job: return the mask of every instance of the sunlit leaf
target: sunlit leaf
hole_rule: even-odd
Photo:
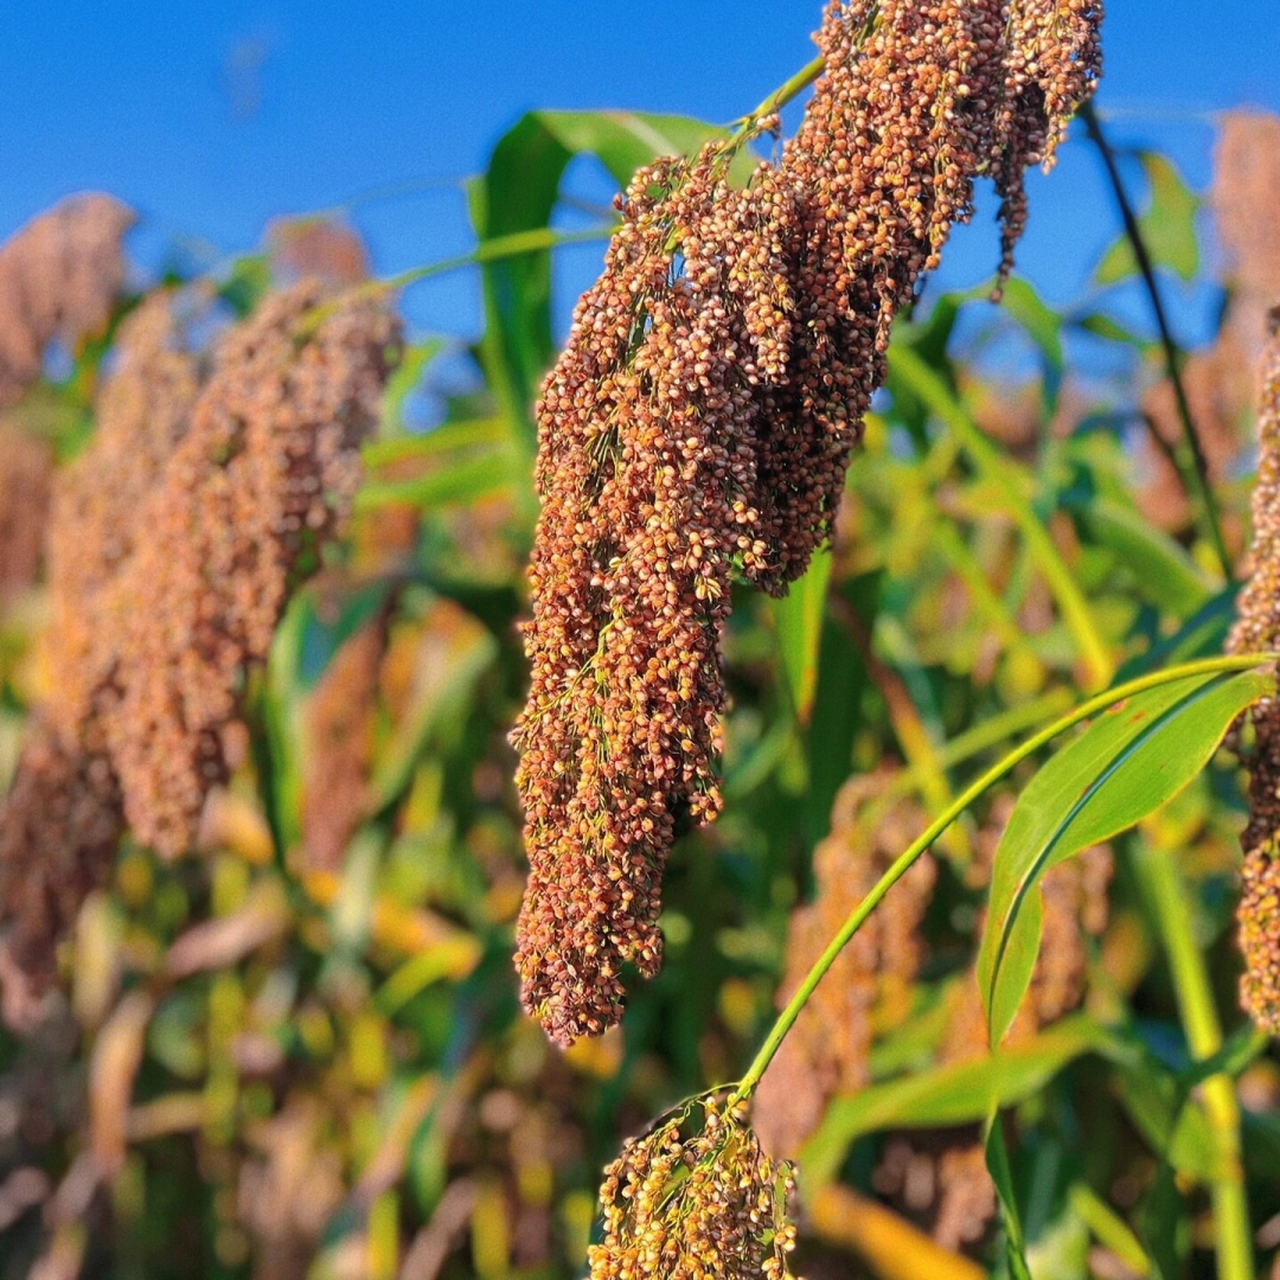
[[[1143,152],[1139,154],[1149,182],[1150,196],[1148,206],[1138,219],[1140,230],[1154,266],[1167,268],[1186,281],[1193,280],[1199,268],[1199,249],[1194,220],[1201,201],[1188,187],[1170,160],[1153,152]],[[1138,266],[1131,243],[1122,235],[1105,254],[1095,273],[1100,284],[1113,284],[1137,274]]]
[[[791,585],[787,596],[769,601],[777,636],[782,668],[792,699],[797,718],[803,724],[808,724],[816,691],[827,587],[830,581],[833,561],[830,554],[820,554],[814,557],[806,573]]]
[[[1132,826],[1186,786],[1210,758],[1233,719],[1274,684],[1270,676],[1247,672],[1235,675],[1197,676],[1163,685],[1136,696],[1096,719],[1081,735],[1048,760],[1020,795],[996,853],[986,926],[978,960],[978,975],[992,1042],[998,1043],[1011,1025],[1030,982],[1039,947],[1042,919],[1040,880],[1046,871],[1065,859]]]
[[[1113,551],[1121,564],[1131,572],[1137,592],[1162,610],[1181,620],[1191,617],[1212,598],[1213,590],[1201,569],[1181,545],[1134,510],[1110,499],[1092,496],[1088,501],[1070,506],[1088,538]]]
[[[992,1056],[939,1067],[872,1086],[831,1103],[820,1127],[801,1153],[802,1172],[807,1186],[819,1186],[834,1177],[851,1143],[864,1134],[891,1128],[949,1127],[986,1120],[994,1108],[1012,1105],[1036,1094],[1071,1061],[1091,1051],[1122,1052],[1109,1033],[1087,1017],[1079,1016],[1065,1020],[1029,1042],[997,1051]]]

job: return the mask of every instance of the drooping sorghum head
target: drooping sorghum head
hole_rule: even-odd
[[[579,303],[566,350],[547,379],[539,406],[538,490],[543,504],[529,575],[533,615],[524,632],[533,673],[529,701],[515,729],[531,873],[519,927],[517,960],[526,1005],[559,1041],[600,1032],[621,1016],[623,962],[651,975],[660,964],[659,891],[664,862],[678,824],[712,819],[721,807],[714,773],[724,695],[717,648],[735,575],[780,594],[829,534],[864,413],[883,378],[890,327],[938,256],[952,224],[970,217],[974,176],[989,170],[1001,175],[1012,220],[1013,172],[1048,155],[1067,114],[1096,77],[1097,6],[1078,3],[1008,5],[1001,0],[884,0],[829,6],[817,40],[828,61],[799,131],[774,166],[761,165],[744,191],[728,186],[726,155],[712,146],[694,161],[663,160],[635,176],[600,278]]]
[[[643,1137],[629,1140],[620,1156],[606,1170],[601,1192],[605,1239],[588,1250],[591,1280],[745,1280],[757,1277],[779,1280],[789,1274],[787,1258],[796,1235],[786,1210],[795,1182],[790,1166],[767,1157],[746,1120],[745,1103],[729,1107],[712,1098],[695,1101]]]
[[[138,840],[174,857],[192,846],[204,797],[229,771],[226,733],[235,721],[245,670],[264,660],[291,586],[345,514],[359,474],[359,446],[374,428],[397,325],[381,302],[341,300],[304,342],[300,326],[324,298],[323,290],[309,280],[267,299],[254,315],[224,336],[187,428],[139,513],[140,539],[119,586],[128,606],[117,620],[121,669],[127,673],[107,720],[108,750],[122,782],[127,820]]]
[[[40,982],[52,974],[55,944],[65,935],[86,895],[105,881],[124,827],[123,803],[114,766],[107,757],[103,717],[118,698],[121,686],[119,627],[131,604],[121,593],[121,576],[137,545],[139,509],[185,428],[199,385],[195,361],[182,351],[170,293],[154,293],[121,327],[116,346],[116,370],[98,395],[95,435],[81,456],[57,475],[47,535],[51,619],[43,643],[48,672],[48,694],[28,735],[11,789],[0,804],[0,916],[13,926],[7,945],[19,968]]]
[[[936,863],[926,854],[898,883],[847,946],[811,998],[760,1082],[754,1104],[757,1127],[768,1150],[794,1153],[814,1132],[830,1100],[839,1093],[853,1093],[868,1083],[870,1055],[878,1028],[889,1029],[909,1013],[911,988],[926,952],[919,929],[936,881]],[[900,775],[895,770],[885,769],[847,783],[836,800],[831,833],[814,852],[815,900],[794,910],[789,924],[784,975],[776,997],[780,1008],[787,1002],[853,909],[928,822],[916,802],[885,795]]]
[[[49,970],[53,943],[67,930],[85,894],[105,877],[126,822],[139,840],[172,857],[193,845],[204,796],[226,773],[247,672],[264,658],[291,585],[317,565],[316,552],[343,516],[358,472],[359,446],[374,424],[397,326],[382,304],[338,300],[312,334],[299,327],[324,295],[315,283],[304,283],[265,302],[256,315],[224,335],[204,384],[200,360],[183,350],[174,297],[155,294],[121,328],[116,371],[100,393],[95,438],[58,485],[49,540],[52,620],[47,646],[51,690],[0,811],[0,910],[13,927],[15,956],[27,970]]]
[[[386,645],[386,617],[381,613],[370,619],[341,644],[311,693],[304,710],[305,750],[300,808],[301,862],[307,870],[334,871],[340,869],[352,835],[369,814],[378,682]]]
[[[1247,762],[1250,774],[1250,818],[1241,839],[1245,853],[1243,894],[1238,911],[1240,943],[1246,967],[1241,987],[1243,1005],[1261,1028],[1280,1034],[1280,909],[1277,837],[1280,832],[1280,700],[1271,696],[1261,699],[1250,712],[1254,742]],[[1252,502],[1253,525],[1249,578],[1237,601],[1237,620],[1229,639],[1229,651],[1240,653],[1259,652],[1280,648],[1280,311],[1271,312],[1271,338],[1264,363],[1258,426],[1260,448],[1258,471]]]
[[[38,719],[30,728],[13,782],[0,810],[0,896],[4,920],[12,925],[2,945],[18,968],[41,984],[52,975],[56,945],[66,933],[86,896],[105,882],[123,828],[121,798],[113,771],[104,757],[87,752],[47,720]]]
[[[34,585],[39,574],[50,503],[54,462],[52,449],[48,442],[23,429],[20,423],[0,421],[0,609],[8,595]]]
[[[1280,297],[1280,212],[1275,211],[1275,192],[1280,181],[1280,115],[1254,110],[1240,110],[1223,114],[1214,159],[1214,176],[1210,199],[1217,233],[1228,258],[1228,273],[1237,293],[1254,294],[1254,302],[1265,310]],[[1252,339],[1260,344],[1264,333],[1259,325]]]
[[[106,326],[112,305],[121,291],[126,269],[120,240],[135,218],[130,209],[107,195],[90,194],[72,197],[33,220],[0,248],[0,405],[13,403],[40,373],[46,350],[55,337],[71,348],[83,337],[100,332]]]
[[[267,228],[266,240],[275,276],[284,285],[306,278],[317,278],[336,285],[355,285],[369,278],[369,260],[363,240],[355,230],[343,222],[327,216],[306,216],[274,220]]]
[[[200,388],[200,364],[186,346],[184,312],[190,305],[192,320],[204,309],[201,300],[159,289],[122,322],[114,348],[115,368],[96,399],[94,435],[82,454],[58,474],[48,540],[52,618],[47,641],[52,699],[46,710],[70,737],[85,737],[87,723],[119,692],[120,624],[130,605],[121,595],[128,564],[149,534],[140,513],[185,431]]]
[[[1011,268],[1013,249],[1027,222],[1025,171],[1035,163],[1050,169],[1056,150],[1076,109],[1093,94],[1101,69],[1101,0],[1015,0],[1008,4],[1000,114],[996,130],[996,152],[991,174],[1003,199],[1001,210],[1003,254],[1002,272]]]
[[[636,175],[601,279],[579,304],[568,348],[547,381],[539,408],[538,490],[544,503],[529,573],[534,615],[525,632],[533,686],[514,736],[523,756],[518,778],[526,808],[530,884],[520,922],[519,964],[526,1003],[560,1041],[600,1032],[621,1016],[620,964],[629,960],[651,975],[660,964],[658,885],[677,821],[712,818],[721,806],[713,770],[724,698],[718,646],[735,566],[761,568],[770,549],[757,532],[755,438],[761,414],[750,380],[773,361],[786,325],[766,333],[763,316],[786,305],[767,237],[752,216],[748,197],[728,190],[712,152],[693,163],[665,162]],[[676,274],[674,244],[682,245],[683,270]]]

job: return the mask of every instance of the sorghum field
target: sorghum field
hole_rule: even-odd
[[[468,189],[475,249],[380,277],[353,223],[337,213],[279,219],[217,270],[146,272],[130,256],[137,211],[91,191],[36,211],[0,253],[0,1280],[425,1280],[868,1277],[890,1280],[1250,1280],[1280,1273],[1280,464],[1280,117],[1243,108],[1216,117],[1212,185],[1202,192],[1106,112],[1101,0],[811,0],[793,20],[817,28],[814,60],[727,126],[630,111],[533,111],[500,136]],[[1080,298],[1056,309],[1018,269],[1018,247],[1063,147],[1086,153],[1106,182],[1109,240]],[[478,342],[426,335],[404,317],[401,298],[447,271],[469,273],[485,309]],[[965,293],[929,283],[976,203],[989,234],[990,278]],[[563,245],[593,242],[604,258],[565,331],[554,305]],[[566,170],[588,154],[617,187],[613,206],[584,209],[562,190]],[[1216,335],[1184,346],[1178,291],[1189,280],[1216,291]]]

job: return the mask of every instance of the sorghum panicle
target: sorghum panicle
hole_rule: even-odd
[[[263,660],[294,579],[317,566],[316,553],[344,516],[358,473],[360,444],[373,428],[398,326],[380,303],[343,300],[304,342],[298,325],[325,296],[313,281],[268,299],[255,315],[223,336],[204,386],[196,358],[183,351],[172,297],[155,294],[121,328],[118,370],[101,391],[95,439],[58,485],[49,542],[53,622],[47,642],[51,690],[0,813],[0,902],[14,929],[11,947],[22,968],[43,975],[51,969],[54,942],[67,931],[86,893],[105,878],[126,822],[140,841],[171,857],[192,847],[204,799],[230,768],[239,705],[247,670]]]
[[[104,718],[118,699],[121,686],[119,627],[131,604],[121,593],[121,574],[134,552],[138,511],[185,427],[199,385],[195,361],[181,350],[172,295],[158,291],[122,323],[116,345],[117,369],[99,393],[94,436],[82,456],[57,475],[47,538],[51,622],[43,638],[49,692],[28,735],[11,789],[0,805],[0,905],[13,930],[6,943],[18,967],[39,983],[51,975],[56,944],[66,934],[85,896],[104,882],[124,828],[123,803],[115,770],[106,753]]]
[[[108,749],[122,781],[128,823],[139,840],[172,858],[193,845],[201,809],[209,788],[225,780],[230,768],[227,732],[236,722],[244,671],[264,661],[290,589],[309,556],[313,570],[319,545],[333,534],[349,505],[359,474],[359,446],[376,426],[396,323],[380,302],[343,301],[303,343],[299,325],[326,297],[316,282],[307,281],[266,299],[252,317],[225,335],[190,422],[139,516],[140,538],[121,589],[133,606],[118,621],[121,666],[129,676],[107,722]]]
[[[678,1115],[664,1121],[642,1138],[628,1140],[620,1156],[606,1169],[600,1194],[603,1210],[604,1240],[588,1250],[591,1280],[639,1280],[660,1275],[668,1280],[779,1280],[788,1275],[787,1257],[794,1245],[795,1229],[788,1218],[788,1200],[795,1188],[792,1167],[767,1157],[746,1120],[745,1103],[729,1107],[714,1098],[694,1101]]]
[[[7,597],[33,586],[39,575],[51,498],[54,464],[53,451],[48,442],[25,430],[19,423],[0,420],[0,612]]]
[[[1249,715],[1253,729],[1253,744],[1248,758],[1250,817],[1242,837],[1244,852],[1243,893],[1238,909],[1239,939],[1247,968],[1241,982],[1242,1005],[1260,1027],[1280,1035],[1280,847],[1280,699],[1270,695],[1256,703]],[[1260,456],[1252,503],[1253,526],[1249,578],[1237,601],[1237,620],[1227,644],[1230,652],[1247,653],[1280,648],[1280,307],[1270,314],[1271,339],[1265,358],[1258,421]]]
[[[125,267],[121,239],[134,220],[133,211],[107,195],[90,194],[71,197],[30,222],[0,248],[0,405],[13,404],[40,374],[46,349],[56,337],[71,349],[84,337],[102,332],[124,283]]]
[[[1273,194],[1280,188],[1280,115],[1252,110],[1236,110],[1222,114],[1209,199],[1215,230],[1224,252],[1219,281],[1228,290],[1220,327],[1213,345],[1190,352],[1182,369],[1182,382],[1213,485],[1232,483],[1253,441],[1253,418],[1257,400],[1257,374],[1267,336],[1266,314],[1280,297],[1280,213]],[[1183,430],[1174,386],[1167,378],[1150,389],[1141,406],[1158,439],[1144,438],[1139,463],[1147,481],[1139,495],[1139,509],[1150,522],[1179,535],[1193,524],[1193,510],[1167,448],[1181,440]],[[1223,536],[1233,557],[1244,544],[1247,532],[1237,511],[1222,511]]]
[[[538,409],[540,518],[529,573],[533,617],[524,630],[533,675],[528,703],[515,729],[530,875],[519,925],[517,958],[525,1003],[557,1041],[600,1032],[621,1018],[623,962],[651,976],[661,963],[660,882],[668,850],[680,825],[713,819],[721,806],[715,770],[725,698],[718,647],[735,575],[782,594],[828,535],[869,400],[883,379],[890,328],[936,260],[952,224],[970,217],[974,175],[995,171],[1006,189],[1006,224],[1015,232],[1014,169],[1049,156],[1066,116],[1096,77],[1097,6],[1071,0],[1010,6],[1001,0],[830,4],[818,41],[828,61],[797,136],[740,191],[728,187],[725,156],[713,146],[694,161],[663,160],[635,176],[601,276],[578,305],[566,350],[546,380]]]
[[[816,990],[759,1083],[753,1106],[757,1131],[769,1152],[796,1151],[812,1136],[833,1097],[866,1087],[873,1044],[910,1016],[915,979],[930,956],[919,928],[930,903],[938,868],[926,854],[895,886],[850,942]],[[814,852],[815,899],[793,911],[787,937],[786,972],[776,1000],[783,1005],[841,925],[884,871],[928,823],[915,801],[893,796],[901,771],[886,767],[875,774],[849,781],[835,800],[831,835]],[[875,1173],[875,1187],[926,1227],[938,1242],[953,1250],[980,1240],[996,1210],[996,1200],[976,1131],[894,1135],[886,1144]],[[1010,1035],[1024,1041],[1080,1004],[1085,991],[1089,940],[1105,930],[1112,857],[1109,847],[1096,846],[1051,869],[1043,879],[1043,938],[1028,996]],[[959,1063],[987,1055],[986,1020],[972,967],[949,988],[946,1026],[936,1053],[939,1064]],[[976,838],[976,855],[966,872],[972,889],[987,885],[995,852],[1012,809],[1013,797],[1001,796]]]
[[[104,883],[123,829],[122,799],[114,772],[103,755],[88,751],[47,718],[36,718],[28,731],[14,779],[0,809],[0,919],[11,925],[2,943],[15,978],[20,972],[37,990],[53,975],[56,946],[68,931],[86,897]]]
[[[760,1082],[753,1104],[757,1129],[770,1152],[795,1152],[812,1135],[832,1097],[861,1090],[869,1081],[869,1060],[877,1029],[894,1026],[909,1011],[912,986],[926,953],[919,928],[933,891],[937,869],[931,854],[923,856],[903,877],[846,947],[812,997]],[[814,901],[794,909],[789,922],[784,975],[775,998],[784,1007],[852,910],[927,823],[925,817],[912,799],[885,799],[885,792],[900,776],[897,770],[886,769],[851,781],[839,792],[832,815],[832,831],[814,851]]]
[[[369,814],[378,686],[387,640],[386,614],[380,611],[341,644],[308,698],[304,712],[305,756],[300,803],[301,863],[307,870],[340,871],[352,836]]]

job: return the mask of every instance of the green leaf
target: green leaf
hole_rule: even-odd
[[[1188,619],[1207,604],[1213,595],[1213,589],[1196,563],[1182,546],[1135,511],[1111,499],[1092,497],[1086,501],[1066,504],[1091,540],[1113,551],[1121,563],[1132,572],[1138,593],[1162,610],[1182,621]]]
[[[431,508],[470,503],[510,489],[512,484],[511,452],[506,448],[478,455],[454,458],[420,476],[405,480],[366,483],[356,494],[355,510],[366,511],[388,504],[409,503],[424,508]]]
[[[392,584],[380,579],[357,588],[339,602],[335,617],[322,619],[317,609],[315,594],[304,589],[293,596],[272,639],[263,687],[263,719],[270,764],[270,801],[273,829],[285,848],[293,847],[300,838],[304,763],[307,751],[306,707],[308,697],[343,643],[385,606]]]
[[[1016,1104],[1040,1092],[1067,1063],[1089,1052],[1100,1051],[1112,1056],[1123,1051],[1104,1027],[1082,1015],[1065,1019],[1031,1041],[999,1051],[988,1057],[935,1068],[868,1087],[851,1096],[839,1098],[830,1105],[821,1124],[800,1155],[806,1185],[817,1187],[835,1177],[851,1143],[865,1134],[890,1128],[943,1128],[986,1120],[994,1108]]]
[[[1001,304],[1004,310],[1019,324],[1041,353],[1044,375],[1044,393],[1046,402],[1050,407],[1056,403],[1064,367],[1064,353],[1061,335],[1063,324],[1062,316],[1046,304],[1027,281],[1019,277],[1008,279],[1003,288]]]
[[[1145,345],[1144,341],[1109,315],[1099,311],[1068,318],[1070,324],[1096,337],[1124,345],[1141,348]]]
[[[978,959],[978,973],[992,1044],[999,1043],[1012,1023],[1032,975],[1040,942],[1042,910],[1039,882],[1044,873],[1059,862],[1134,825],[1186,786],[1207,762],[1236,715],[1275,685],[1270,675],[1248,672],[1193,676],[1143,692],[1103,715],[1044,765],[1021,794],[996,852],[987,922]]]
[[[433,338],[421,342],[407,344],[399,363],[389,378],[383,397],[382,435],[404,432],[403,414],[405,402],[419,384],[426,369],[444,347],[443,340]]]
[[[798,721],[803,725],[809,722],[817,683],[827,588],[832,574],[833,558],[828,552],[815,555],[805,574],[791,585],[787,596],[769,601],[777,635],[781,663]]]
[[[406,703],[398,709],[397,721],[387,740],[379,745],[372,771],[371,790],[379,809],[385,809],[406,790],[427,747],[442,732],[463,723],[479,682],[498,657],[499,643],[478,619],[451,601],[426,594],[416,603],[406,602],[406,611],[415,607],[421,616],[412,621],[403,620],[404,642],[415,650],[413,675]]]
[[[1139,228],[1154,266],[1167,268],[1186,281],[1194,279],[1199,267],[1199,252],[1195,221],[1200,202],[1168,159],[1155,153],[1141,152],[1139,156],[1147,175],[1150,191],[1149,207],[1138,218]],[[1139,268],[1127,236],[1121,236],[1103,257],[1096,274],[1098,282],[1105,285],[1117,283],[1136,274]]]
[[[1026,1244],[1021,1215],[1018,1205],[1000,1116],[997,1112],[989,1118],[985,1140],[986,1163],[997,1192],[1005,1238],[1006,1257],[1010,1274],[1014,1280],[1032,1280],[1026,1256]]]

